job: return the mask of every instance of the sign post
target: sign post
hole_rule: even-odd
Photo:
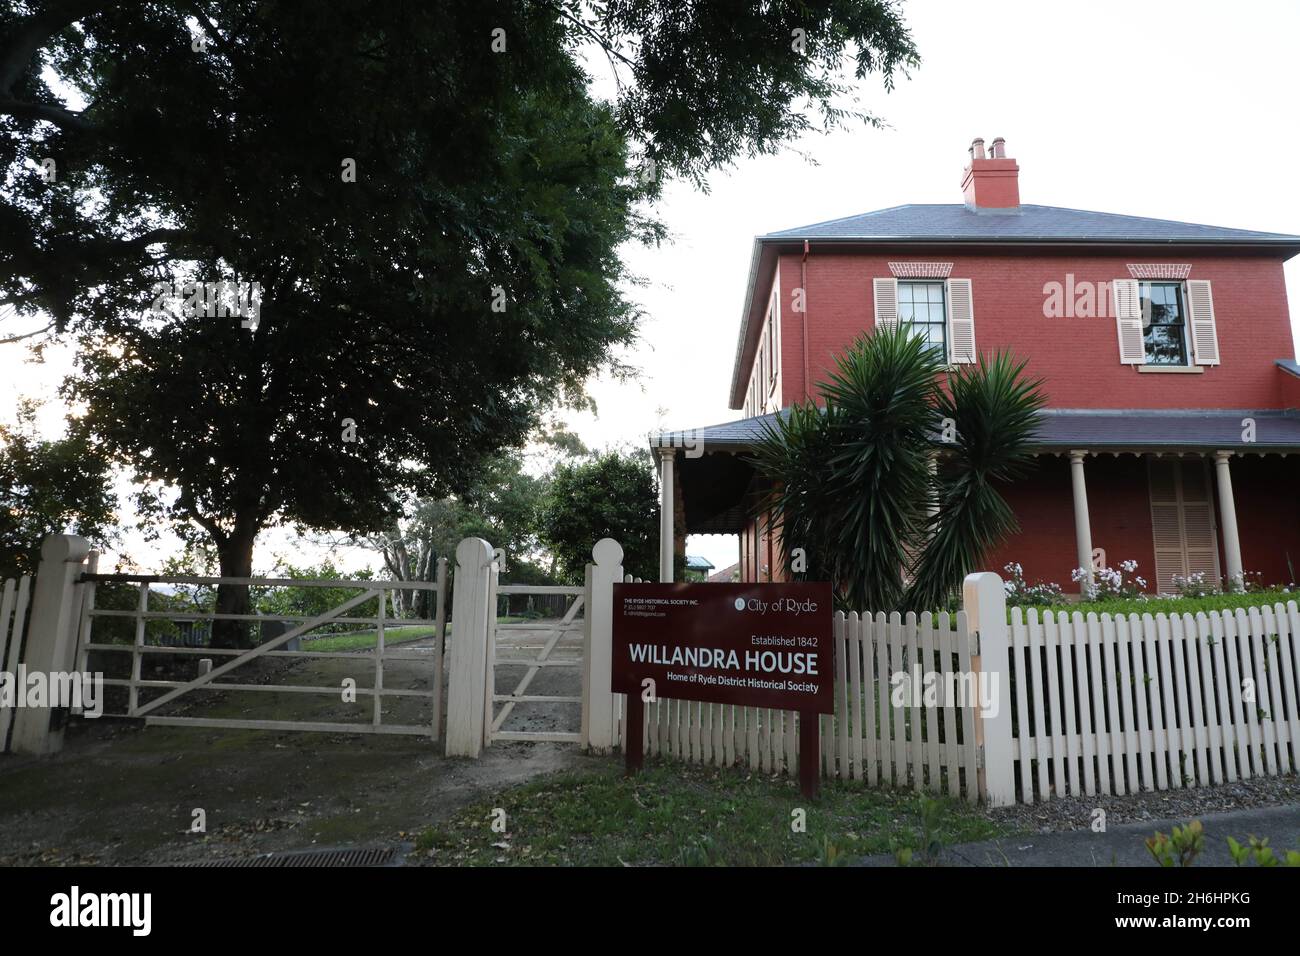
[[[816,796],[819,780],[819,715],[834,711],[832,615],[832,598],[830,584],[698,584],[692,583],[614,584],[612,691],[628,695],[624,768],[631,775],[644,765],[645,690],[651,697],[701,701],[799,712],[800,788],[806,797]]]
[[[630,776],[640,771],[644,763],[644,717],[645,705],[640,692],[627,693],[627,715],[625,741],[625,774]]]

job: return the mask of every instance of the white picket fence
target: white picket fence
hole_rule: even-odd
[[[836,713],[820,717],[820,765],[823,776],[978,799],[976,727],[977,720],[973,695],[961,702],[942,696],[893,692],[892,674],[934,675],[938,687],[954,686],[979,669],[964,614],[859,614],[834,616]],[[767,773],[798,772],[798,712],[663,699],[646,706],[645,752],[712,766],[744,765]],[[625,728],[619,720],[619,745],[625,741]]]
[[[1300,621],[1296,602],[1190,615],[1061,613],[1039,620],[1037,612],[1011,608],[1009,625],[1001,580],[991,573],[968,576],[964,589],[964,610],[954,615],[837,614],[835,621],[835,715],[822,716],[820,766],[824,777],[986,800],[997,805],[1079,795],[1114,794],[1205,786],[1300,770]],[[798,756],[798,713],[662,699],[646,707],[645,753],[713,766],[743,765],[766,772],[796,772]],[[622,697],[614,694],[615,744],[624,743]],[[911,692],[928,674],[938,693]],[[912,677],[895,698],[895,685],[903,672]],[[606,622],[598,611],[591,624],[598,636]]]
[[[5,580],[0,595],[0,669],[9,674],[17,673],[23,641],[24,630],[29,605],[31,581],[29,576]],[[0,707],[0,753],[8,751],[10,729],[14,712],[11,707]]]
[[[1033,609],[1026,620],[1017,607],[1011,612],[1011,672],[1015,712],[1013,746],[1019,799],[1026,803],[1055,796],[1159,790],[1208,785],[1296,771],[1300,738],[1300,711],[1296,708],[1300,664],[1300,615],[1295,601],[1282,605],[1178,615],[1048,614],[1041,619]]]

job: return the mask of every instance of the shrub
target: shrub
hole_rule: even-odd
[[[1082,585],[1082,600],[1089,601],[1124,599],[1144,599],[1147,583],[1144,578],[1135,574],[1138,564],[1133,560],[1125,560],[1117,568],[1103,567],[1093,572],[1093,583]],[[1088,572],[1083,568],[1076,568],[1072,573],[1072,580],[1077,583],[1084,583]]]
[[[1174,575],[1172,579],[1173,584],[1179,596],[1190,598],[1197,598],[1219,593],[1219,589],[1209,581],[1204,572],[1194,572],[1186,576],[1180,575]]]
[[[1022,566],[1018,563],[1009,563],[1003,567],[1007,576],[1004,582],[1007,606],[1032,606],[1059,604],[1065,599],[1061,586],[1054,582],[1037,582],[1031,585],[1025,581]]]

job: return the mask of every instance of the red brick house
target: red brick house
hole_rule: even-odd
[[[1202,571],[1215,580],[1258,571],[1266,583],[1293,583],[1300,572],[1300,377],[1288,312],[1282,264],[1300,251],[1300,237],[1020,203],[1017,165],[998,138],[986,156],[982,139],[973,143],[962,183],[964,204],[906,205],[759,236],[754,245],[730,387],[731,406],[746,413],[740,421],[656,436],[667,516],[676,515],[675,538],[691,533],[740,534],[742,581],[780,580],[783,560],[762,504],[765,490],[745,458],[765,419],[814,394],[837,353],[875,324],[908,322],[953,364],[974,361],[978,354],[1006,348],[1028,361],[1028,373],[1043,379],[1048,402],[1036,442],[1038,467],[1032,476],[1004,490],[1023,530],[986,559],[989,570],[1019,561],[1027,579],[1070,583],[1071,572],[1101,549],[1109,565],[1133,558],[1152,590],[1171,591],[1173,575]]]

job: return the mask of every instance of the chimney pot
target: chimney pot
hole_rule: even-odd
[[[1019,167],[1015,160],[1007,157],[1005,139],[997,136],[992,142],[991,153],[986,157],[983,138],[973,140],[970,149],[971,159],[963,178],[962,186],[966,204],[969,208],[983,210],[1015,211],[1020,205],[1018,182]]]

